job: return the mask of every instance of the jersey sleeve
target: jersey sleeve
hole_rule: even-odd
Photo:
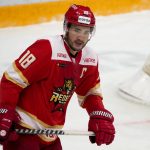
[[[85,73],[85,77],[83,78],[82,79],[80,84],[76,91],[79,103],[81,107],[86,108],[89,114],[92,110],[98,109],[96,108],[101,108],[105,107],[103,105],[102,99],[103,101],[102,91],[101,93],[100,79],[98,67],[98,63],[97,66],[92,66],[88,67],[87,73],[86,71]]]
[[[50,44],[48,40],[38,40],[30,46],[21,54],[19,58],[14,61],[4,73],[0,83],[0,99],[1,105],[10,105],[14,107],[15,107],[19,98],[19,94],[20,94],[22,90],[31,84],[35,82],[43,79],[47,77],[49,70],[49,65],[51,57],[51,48]]]

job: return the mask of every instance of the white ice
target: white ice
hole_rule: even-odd
[[[105,107],[113,113],[115,117],[116,137],[113,143],[109,146],[103,145],[100,147],[90,143],[87,136],[60,136],[64,150],[83,150],[81,149],[90,150],[97,149],[106,150],[150,150],[150,107],[144,105],[133,103],[122,98],[117,93],[118,84],[123,81],[130,76],[140,69],[149,53],[150,53],[150,11],[144,11],[140,12],[132,12],[134,13],[116,15],[105,17],[97,17],[97,22],[96,33],[92,40],[90,41],[89,45],[93,47],[94,51],[98,52],[100,64],[101,83],[104,99]],[[63,32],[62,27],[62,22],[52,21],[52,22],[41,24],[22,27],[13,27],[0,29],[0,77],[10,63],[28,46],[37,39],[46,37],[57,34],[61,34]],[[88,117],[86,111],[80,108],[76,99],[76,95],[74,95],[69,105],[67,113],[66,123],[63,129],[70,130],[81,130],[86,131],[87,129]]]

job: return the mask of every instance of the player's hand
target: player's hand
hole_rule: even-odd
[[[20,117],[18,113],[13,109],[9,107],[3,107],[1,108],[0,109],[0,143],[2,144],[5,140],[14,141],[18,138],[18,136],[16,132],[14,130],[14,128],[13,130],[15,124],[19,122],[21,118]]]
[[[90,118],[88,126],[88,130],[91,131],[93,131],[95,134],[95,136],[90,136],[89,138],[91,142],[92,143],[96,143],[98,145],[104,144],[108,145],[113,142],[115,135],[115,129],[113,124],[114,118],[113,116],[108,110],[104,109],[103,110],[99,110],[91,112],[90,114]]]

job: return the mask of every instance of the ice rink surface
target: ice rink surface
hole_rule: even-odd
[[[118,95],[118,87],[120,83],[138,71],[142,66],[145,61],[146,57],[150,54],[150,11],[145,11],[141,12],[133,12],[133,13],[117,15],[105,17],[97,17],[96,33],[92,40],[87,44],[92,46],[94,51],[96,51],[99,56],[101,80],[101,85],[103,93],[105,107],[113,113],[115,117],[116,137],[113,143],[109,146],[104,145],[100,147],[90,143],[87,136],[60,136],[64,150],[99,150],[97,149],[106,150],[150,150],[150,106],[146,106],[141,104],[134,103],[126,100]],[[59,34],[63,33],[62,26],[62,22],[53,21],[53,22],[23,27],[19,27],[7,28],[0,29],[0,75],[1,77],[3,72],[12,61],[19,56],[24,49],[37,39],[44,38],[52,35]],[[88,117],[86,111],[80,108],[76,99],[76,95],[74,95],[69,105],[67,112],[66,125],[65,123],[64,129],[69,130],[81,130],[86,131],[87,129]],[[144,89],[150,91],[150,87],[149,89]]]

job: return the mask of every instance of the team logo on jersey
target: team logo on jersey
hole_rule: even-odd
[[[75,88],[75,85],[73,80],[71,79],[65,79],[64,82],[63,86],[55,88],[55,89],[52,96],[50,100],[51,101],[55,102],[55,104],[65,104],[67,101],[72,95]]]
[[[69,91],[69,92],[73,90],[75,86],[73,80],[67,79],[66,79],[64,83],[63,89],[65,89],[65,91]]]

